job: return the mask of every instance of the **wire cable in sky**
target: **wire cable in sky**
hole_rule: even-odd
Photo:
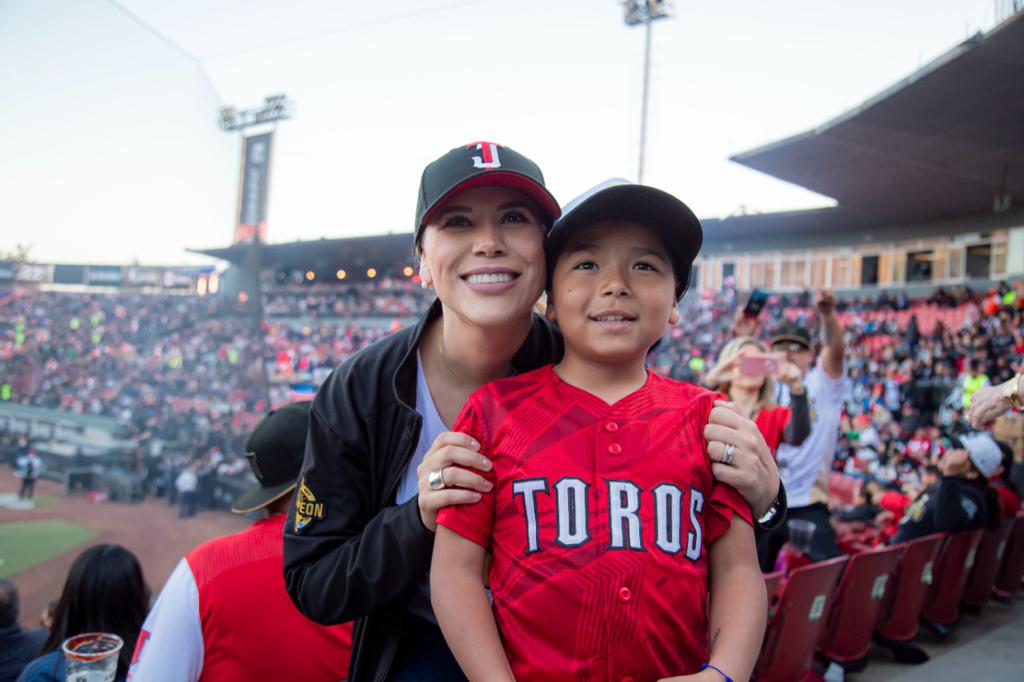
[[[225,104],[224,100],[205,68],[201,59],[189,52],[165,34],[130,11],[121,4],[115,0],[106,0],[110,5],[125,15],[137,24],[171,47],[189,60],[193,62],[221,105]]]

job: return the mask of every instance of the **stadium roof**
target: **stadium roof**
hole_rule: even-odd
[[[261,261],[268,266],[292,270],[319,270],[338,268],[350,269],[355,274],[369,267],[381,269],[391,266],[411,265],[414,261],[413,234],[407,233],[336,239],[325,239],[261,245]],[[244,263],[251,249],[248,245],[233,245],[228,247],[209,249],[190,249],[190,251],[240,264]]]
[[[739,163],[838,200],[838,208],[818,215],[827,218],[830,228],[847,221],[849,211],[866,214],[876,221],[911,221],[953,217],[991,212],[998,197],[1008,192],[1013,205],[1024,206],[1024,12],[1019,12],[987,33],[976,35],[858,107],[810,131],[731,157]]]

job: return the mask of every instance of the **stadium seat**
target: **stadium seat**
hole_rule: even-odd
[[[836,583],[848,558],[844,556],[803,567],[792,572],[784,584],[775,609],[770,612],[764,644],[755,668],[754,679],[758,682],[795,682],[804,679],[810,670],[815,652],[828,619]]]
[[[974,609],[979,609],[985,606],[991,597],[996,575],[1001,565],[1010,534],[1015,525],[1016,519],[1004,519],[997,530],[986,530],[979,545],[974,565],[965,588],[963,600],[965,605]]]
[[[924,604],[923,617],[932,623],[942,627],[953,625],[959,619],[961,601],[970,571],[975,561],[984,530],[979,529],[951,534],[940,552],[935,564],[935,579]]]
[[[1024,513],[1018,513],[1005,550],[1002,565],[998,571],[993,590],[996,595],[1004,600],[1014,597],[1020,589],[1021,581],[1024,574]]]
[[[910,641],[918,634],[919,616],[924,600],[933,581],[933,566],[946,534],[937,533],[893,546],[902,549],[902,553],[896,565],[884,603],[880,611],[877,626],[877,633],[887,639],[902,642]]]
[[[895,568],[904,550],[905,546],[891,546],[852,556],[843,573],[838,586],[821,647],[824,657],[839,662],[856,661],[866,656],[870,648],[872,634]]]

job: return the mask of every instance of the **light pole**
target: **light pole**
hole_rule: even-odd
[[[264,315],[262,300],[262,246],[266,221],[266,208],[269,183],[271,141],[277,122],[291,117],[293,105],[284,94],[266,97],[262,106],[241,110],[226,106],[220,110],[220,128],[226,132],[239,132],[243,135],[242,170],[240,178],[238,216],[235,231],[235,244],[246,250],[241,267],[242,273],[243,293],[253,292],[250,300],[243,303],[250,313],[251,333],[258,349],[262,393],[270,410],[272,402],[266,359],[270,356],[262,326]],[[247,137],[246,132],[250,127],[265,131]]]
[[[638,169],[638,182],[643,183],[646,140],[651,44],[651,23],[658,19],[668,18],[672,12],[671,2],[667,0],[623,0],[624,23],[628,26],[644,25],[645,38],[642,99]]]

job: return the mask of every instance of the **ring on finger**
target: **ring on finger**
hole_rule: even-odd
[[[447,487],[444,478],[444,466],[440,469],[431,471],[428,476],[428,485],[431,490],[440,490]]]
[[[730,443],[725,445],[724,453],[722,462],[727,465],[731,465],[733,461],[735,456],[736,446]]]

